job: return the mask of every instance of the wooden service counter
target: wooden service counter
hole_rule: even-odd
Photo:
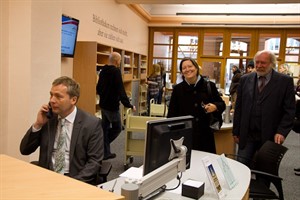
[[[235,145],[232,134],[232,130],[233,124],[231,123],[223,123],[221,130],[217,131],[215,131],[214,138],[215,136],[216,149],[216,153],[220,155],[220,154],[224,153],[225,154],[235,154]]]
[[[0,154],[0,199],[28,199],[35,200],[68,200],[72,199],[99,200],[124,200],[124,197],[98,188],[94,186],[85,183],[66,176],[61,175],[51,171],[6,155]]]

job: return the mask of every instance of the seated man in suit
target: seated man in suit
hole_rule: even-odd
[[[98,173],[100,169],[103,156],[103,133],[100,119],[85,112],[77,108],[76,105],[80,95],[80,88],[78,83],[72,79],[64,76],[56,79],[52,84],[50,92],[50,102],[41,106],[36,119],[23,138],[20,145],[20,152],[24,155],[28,155],[32,153],[39,147],[39,166],[49,169],[87,183],[94,184]]]

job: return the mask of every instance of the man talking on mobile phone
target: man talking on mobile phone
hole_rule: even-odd
[[[87,183],[95,184],[97,176],[101,166],[101,162],[103,158],[103,133],[100,119],[85,112],[76,107],[80,94],[80,86],[76,81],[68,77],[64,76],[53,81],[50,93],[50,103],[42,105],[37,115],[36,120],[26,133],[21,142],[20,147],[20,152],[24,155],[28,155],[36,151],[39,146],[39,159],[38,164],[42,167]]]

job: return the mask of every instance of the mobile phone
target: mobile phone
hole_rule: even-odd
[[[48,103],[49,109],[49,110],[46,114],[47,118],[50,119],[53,117],[53,113],[52,108],[50,102]]]
[[[207,113],[206,109],[205,108],[206,104],[204,104],[203,100],[201,103],[201,107],[203,108],[205,113]]]

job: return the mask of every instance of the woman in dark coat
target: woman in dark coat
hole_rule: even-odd
[[[173,117],[189,115],[195,116],[194,117],[193,150],[199,150],[214,153],[216,153],[215,143],[213,130],[209,127],[209,117],[208,113],[219,112],[219,114],[222,114],[226,107],[224,102],[220,96],[214,83],[210,82],[211,92],[211,96],[209,95],[207,87],[207,82],[199,73],[199,67],[197,63],[191,58],[184,58],[180,64],[180,70],[184,77],[184,81],[174,86],[170,102],[168,113],[168,117]]]

